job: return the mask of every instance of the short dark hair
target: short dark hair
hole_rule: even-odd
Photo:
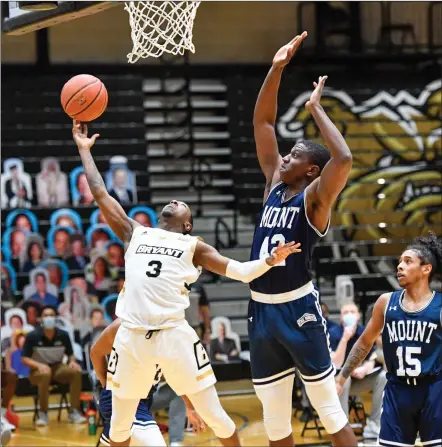
[[[330,153],[326,147],[320,144],[310,140],[301,140],[299,143],[303,144],[307,150],[310,162],[315,165],[319,166],[319,173],[321,173],[323,169],[331,157]]]
[[[408,250],[412,250],[416,252],[422,264],[432,264],[432,269],[429,278],[429,282],[435,277],[441,277],[442,257],[442,241],[438,239],[435,233],[430,230],[427,237],[418,237],[414,239],[413,243],[405,248]]]
[[[47,281],[46,276],[44,273],[40,272],[36,273],[34,277],[34,281],[36,281],[37,277],[43,277],[45,282]]]
[[[99,308],[94,308],[90,311],[89,318],[92,318],[94,314],[94,313],[98,312],[102,314],[104,318],[104,313],[103,309]]]
[[[31,251],[33,246],[36,245],[40,248],[40,252],[42,256],[43,254],[43,249],[40,243],[39,242],[34,240],[35,241],[33,241],[29,243],[27,251],[27,255],[28,259],[31,259]]]
[[[49,305],[44,305],[42,309],[41,314],[43,314],[43,312],[47,309],[53,310],[57,316],[58,314],[58,313],[57,309],[53,306]]]
[[[70,240],[71,244],[72,244],[77,241],[80,241],[84,246],[85,244],[85,239],[83,235],[76,233],[77,234],[73,234],[70,236]]]

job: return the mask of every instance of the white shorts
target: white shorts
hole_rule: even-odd
[[[107,380],[107,388],[121,399],[141,399],[147,396],[156,377],[158,365],[172,389],[179,395],[187,395],[196,393],[216,383],[216,379],[210,363],[209,357],[196,333],[184,319],[177,327],[159,330],[155,332],[136,329],[129,329],[121,325],[117,333],[108,363]]]

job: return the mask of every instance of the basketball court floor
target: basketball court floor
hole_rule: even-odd
[[[88,424],[78,426],[67,423],[67,412],[63,410],[61,423],[57,422],[57,409],[49,412],[50,425],[46,427],[34,427],[32,420],[32,412],[20,413],[20,425],[10,441],[9,446],[46,446],[50,447],[87,446],[95,446],[101,432],[101,427],[97,427],[97,435],[93,436],[88,435]],[[241,381],[237,382],[225,382],[218,384],[218,389],[224,392],[239,389],[250,389],[250,394],[228,395],[221,398],[222,404],[234,421],[239,431],[240,439],[243,446],[266,446],[268,443],[262,421],[262,412],[260,403],[253,391],[250,381]],[[293,417],[292,424],[296,445],[313,446],[325,446],[331,445],[327,434],[323,431],[321,440],[316,431],[308,431],[303,438],[301,434],[304,423]],[[198,436],[186,433],[184,442],[185,446],[217,446],[221,445],[210,430]],[[14,403],[15,407],[32,406],[32,398],[15,398]],[[161,412],[155,417],[158,423],[167,424],[167,413]],[[366,410],[370,409],[370,396],[366,395],[363,399]],[[51,396],[51,403],[59,403],[59,396]],[[374,445],[374,442],[365,444],[363,445]],[[167,443],[167,434],[165,436]]]

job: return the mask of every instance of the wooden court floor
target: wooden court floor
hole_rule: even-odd
[[[46,427],[34,427],[32,420],[32,413],[19,413],[20,419],[20,425],[10,441],[9,446],[46,446],[50,447],[85,446],[95,446],[102,428],[98,428],[97,436],[89,436],[87,424],[83,425],[67,424],[67,412],[63,410],[61,423],[57,423],[57,411],[52,409],[49,413],[50,424]],[[255,394],[250,394],[221,397],[222,405],[234,421],[239,431],[242,446],[266,446],[268,443],[262,421],[262,414],[261,405]],[[304,424],[293,418],[292,423],[295,440],[297,445],[329,445],[329,439],[324,431],[322,440],[314,431],[307,432],[305,437],[301,437],[302,428]],[[185,446],[217,446],[221,445],[210,430],[198,436],[186,433],[184,442]],[[28,398],[17,398],[14,402],[15,406],[32,405],[32,400]],[[157,422],[167,424],[167,420],[164,413],[160,413]],[[58,396],[51,396],[51,403],[58,403]],[[226,388],[223,383],[218,388]],[[167,434],[164,435],[167,443]],[[233,384],[233,388],[238,387]]]

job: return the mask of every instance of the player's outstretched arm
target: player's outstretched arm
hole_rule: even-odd
[[[77,145],[90,189],[95,200],[112,230],[119,238],[123,242],[128,243],[132,235],[133,227],[140,225],[128,217],[119,203],[109,195],[101,175],[96,166],[91,153],[91,149],[99,135],[95,134],[89,139],[87,125],[74,120],[73,127],[73,138]]]
[[[245,262],[239,262],[223,256],[213,247],[200,241],[197,244],[194,255],[194,264],[202,267],[214,273],[247,283],[252,281],[283,261],[291,254],[301,252],[300,243],[290,242],[283,244],[280,242],[278,246],[268,258]]]
[[[387,293],[380,296],[376,302],[374,307],[372,316],[364,331],[351,350],[345,363],[336,379],[338,393],[341,394],[345,382],[352,373],[365,359],[370,352],[376,340],[383,330],[384,322],[385,309],[391,295]]]
[[[302,42],[307,36],[307,32],[303,32],[287,44],[280,48],[274,57],[272,66],[267,76],[259,93],[255,107],[253,119],[255,140],[258,158],[262,170],[266,178],[266,189],[265,198],[272,186],[279,181],[279,168],[281,161],[281,157],[279,153],[276,135],[274,128],[277,114],[277,97],[283,69],[289,62]]]
[[[312,115],[331,154],[331,158],[322,171],[321,175],[308,187],[307,192],[310,201],[320,205],[321,208],[330,208],[346,184],[350,172],[352,167],[352,154],[345,140],[337,128],[326,114],[320,103],[320,101],[327,76],[320,76],[317,82],[313,83],[315,89],[312,94],[310,99],[305,105]]]
[[[104,388],[106,385],[106,377],[107,367],[106,356],[111,353],[116,334],[120,326],[120,320],[116,319],[108,326],[101,333],[91,348],[90,356],[93,367],[100,382]]]

